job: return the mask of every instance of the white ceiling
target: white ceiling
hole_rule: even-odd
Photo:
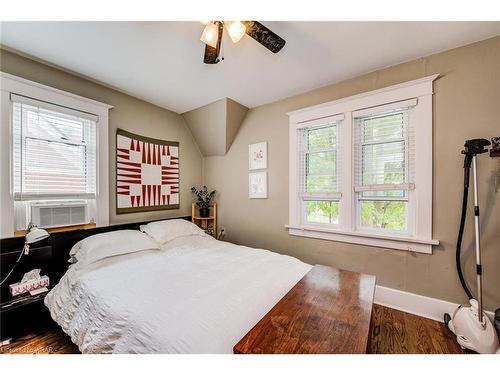
[[[224,61],[216,65],[203,64],[204,44],[198,39],[204,27],[200,22],[2,22],[1,43],[6,46],[99,81],[137,97],[179,113],[193,109],[225,97],[229,97],[250,108],[297,94],[378,69],[491,37],[500,34],[500,22],[262,22],[287,41],[286,46],[277,54],[273,54],[246,35],[235,45],[226,35],[223,41]]]

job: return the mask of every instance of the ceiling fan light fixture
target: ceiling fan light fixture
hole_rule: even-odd
[[[204,29],[200,38],[200,40],[204,42],[206,44],[214,48],[216,48],[218,39],[218,29],[217,25],[213,22],[208,22],[210,23],[207,23]]]
[[[231,21],[233,22],[228,22],[227,28],[229,36],[234,43],[236,43],[244,36],[246,31],[246,27],[242,22],[238,21]]]

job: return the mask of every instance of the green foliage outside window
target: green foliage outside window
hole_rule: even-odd
[[[363,227],[378,228],[398,231],[402,231],[406,229],[406,216],[407,202],[397,201],[361,201],[361,223]]]
[[[311,223],[334,224],[338,224],[339,220],[339,203],[335,201],[306,201],[307,221]]]

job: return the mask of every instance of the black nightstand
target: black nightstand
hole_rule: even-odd
[[[43,301],[48,291],[33,296],[27,294],[10,298],[6,298],[0,302],[0,337],[2,341],[9,339],[14,339],[31,332],[37,331],[51,323],[50,315],[48,310],[44,305]]]
[[[18,266],[0,289],[0,337],[2,341],[9,338],[16,338],[26,333],[39,332],[40,329],[46,326],[47,321],[50,322],[50,315],[43,302],[47,292],[32,296],[28,293],[20,296],[12,297],[9,291],[9,284],[20,281],[25,273],[33,269],[42,269],[41,274],[49,276],[51,281],[58,280],[54,275],[53,268],[54,260],[52,246],[47,245],[31,248],[29,255],[23,257]],[[0,274],[5,275],[11,270],[13,265],[18,258],[24,242],[24,237],[16,237],[14,238],[1,240],[0,263]]]

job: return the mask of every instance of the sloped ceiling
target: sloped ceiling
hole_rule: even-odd
[[[239,129],[248,110],[248,108],[229,98],[224,98],[215,102],[182,114],[198,145],[203,156],[225,155],[229,149]]]

